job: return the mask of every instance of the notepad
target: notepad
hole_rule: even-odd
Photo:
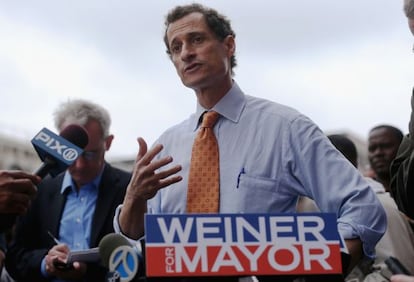
[[[81,250],[71,251],[68,256],[67,260],[67,264],[70,264],[76,261],[80,262],[91,263],[98,263],[100,262],[100,258],[99,249],[98,247],[89,249],[83,250]]]

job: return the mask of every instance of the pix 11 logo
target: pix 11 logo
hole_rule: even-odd
[[[335,214],[325,213],[305,214],[240,214],[154,215],[147,214],[145,219],[146,239],[146,272],[148,277],[188,276],[221,276],[244,275],[274,275],[333,274],[342,273],[341,257],[340,253],[343,243],[337,230],[337,223]]]

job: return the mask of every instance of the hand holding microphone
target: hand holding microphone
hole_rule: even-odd
[[[31,200],[37,192],[35,185],[39,183],[42,179],[38,176],[34,175],[21,171],[5,170],[0,170],[0,214],[16,214],[20,215],[26,212],[29,206]]]
[[[21,215],[26,213],[32,199],[35,195],[37,191],[36,185],[48,174],[54,176],[63,171],[81,155],[84,147],[88,144],[88,134],[81,126],[72,124],[63,129],[59,136],[44,128],[32,139],[32,143],[43,162],[43,164],[32,174],[21,171],[4,170],[0,170],[0,230],[6,229],[14,223],[16,215]]]

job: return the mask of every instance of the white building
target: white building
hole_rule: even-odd
[[[20,169],[25,171],[32,172],[38,167],[40,166],[41,162],[35,150],[30,141],[6,135],[7,134],[0,133],[0,169]]]

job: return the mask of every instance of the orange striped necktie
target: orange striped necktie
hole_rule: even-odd
[[[219,210],[219,156],[217,140],[214,134],[213,128],[218,119],[219,115],[218,112],[210,111],[203,114],[203,118],[202,123],[193,144],[192,153],[188,183],[187,200],[187,213],[217,213]]]

